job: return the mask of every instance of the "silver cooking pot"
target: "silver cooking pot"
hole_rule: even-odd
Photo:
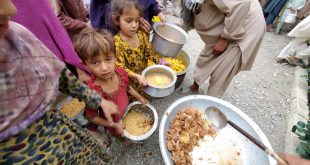
[[[168,96],[173,93],[173,92],[175,89],[175,85],[177,77],[176,78],[176,73],[170,68],[166,66],[162,65],[152,65],[143,70],[142,75],[145,78],[146,75],[150,73],[161,73],[165,74],[171,78],[172,80],[171,84],[169,86],[160,88],[150,85],[150,84],[145,87],[144,88],[144,92],[148,94],[150,96],[156,98],[162,98]]]
[[[122,121],[123,119],[129,111],[136,111],[142,113],[146,116],[150,117],[153,121],[153,125],[151,129],[146,133],[142,135],[137,136],[129,134],[126,130],[125,128],[124,133],[124,137],[128,139],[133,142],[140,142],[148,139],[155,131],[158,125],[158,115],[156,109],[151,105],[150,104],[142,105],[142,103],[138,101],[135,101],[128,105],[126,112],[123,116],[119,122],[121,123],[124,121]]]
[[[166,25],[160,25],[160,23],[155,23],[153,26],[154,30],[154,34],[151,43],[153,48],[160,54],[164,56],[173,57],[177,56],[177,55],[183,46],[186,42],[188,37],[187,33],[181,28],[176,25],[169,23],[164,24]]]

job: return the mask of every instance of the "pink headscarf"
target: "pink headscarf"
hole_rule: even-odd
[[[60,22],[56,16],[49,3],[48,0],[12,0],[17,9],[17,15],[12,17],[12,20],[24,26],[28,29],[45,45],[61,60],[76,67],[89,73],[89,72],[82,64],[80,59],[74,50],[72,42],[63,26]]]

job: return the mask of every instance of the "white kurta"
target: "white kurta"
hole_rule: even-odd
[[[310,58],[310,46],[306,46],[308,45],[305,43],[307,40],[310,40],[310,15],[309,15],[296,26],[288,33],[288,36],[293,37],[295,38],[287,45],[283,48],[278,56],[278,58],[286,59],[290,55],[296,55],[297,58],[305,59],[306,58]]]
[[[234,75],[235,75],[241,70],[249,70],[252,66],[265,32],[265,20],[258,0],[206,0],[201,7],[201,12],[195,15],[194,27],[206,45],[197,61],[194,76],[195,82],[200,85],[206,81],[210,76],[210,85],[208,91],[208,95],[221,96],[226,89]],[[227,50],[219,56],[212,55],[212,47],[221,37],[226,38],[229,43]],[[227,65],[233,65],[233,67],[227,67]],[[231,60],[228,63],[227,60]]]
[[[294,14],[293,11],[292,12],[290,8],[293,7],[297,9],[298,10],[299,10],[305,5],[306,1],[307,0],[289,0],[287,3],[287,4],[283,13],[280,19],[280,21],[284,22],[286,18],[289,13]],[[296,14],[297,16],[297,12],[296,10]]]

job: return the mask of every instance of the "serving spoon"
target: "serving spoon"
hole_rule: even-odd
[[[279,155],[268,148],[262,143],[254,137],[241,128],[233,122],[227,119],[226,117],[218,108],[214,107],[210,107],[206,109],[205,114],[210,122],[211,122],[213,126],[217,131],[223,128],[228,124],[230,125],[246,137],[256,145],[263,150],[269,155],[273,157],[278,163],[285,165],[287,165],[287,164]]]

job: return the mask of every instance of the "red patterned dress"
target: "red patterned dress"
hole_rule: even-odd
[[[108,93],[104,92],[100,86],[94,84],[95,80],[96,80],[96,76],[92,76],[88,82],[87,84],[91,89],[95,90],[105,99],[114,102],[118,107],[120,113],[116,116],[113,116],[113,120],[117,122],[119,121],[121,116],[124,114],[129,103],[128,95],[127,94],[127,90],[129,86],[129,79],[127,74],[124,70],[120,68],[116,68],[115,71],[119,79],[119,83],[118,90],[112,93]],[[100,117],[104,118],[104,115],[101,109],[86,109],[85,112],[86,117]],[[89,130],[93,131],[97,129],[98,125],[94,124],[95,123],[91,123],[87,126]],[[113,133],[113,132],[114,131],[110,132]]]

